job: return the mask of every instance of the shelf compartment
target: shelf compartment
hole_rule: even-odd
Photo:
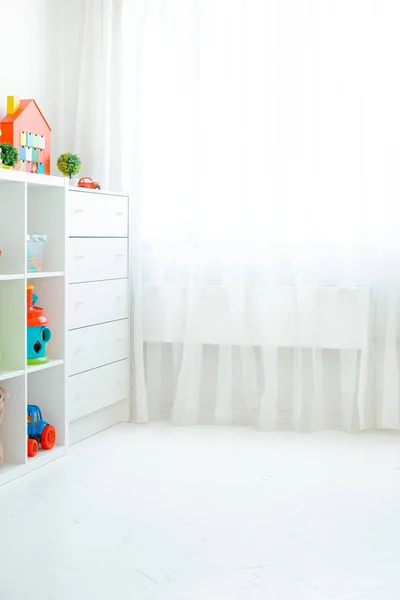
[[[20,371],[25,369],[26,359],[26,293],[24,280],[0,281],[0,372],[9,371]]]
[[[26,378],[24,372],[22,375],[11,379],[3,380],[0,384],[5,387],[10,394],[10,398],[5,401],[3,419],[1,426],[4,452],[4,463],[11,463],[24,464],[26,459],[26,439],[27,435],[26,424],[26,415],[25,392]],[[0,474],[2,468],[0,466]]]
[[[4,276],[22,273],[25,271],[26,257],[23,240],[25,239],[26,215],[25,209],[26,189],[25,185],[21,183],[14,185],[5,184],[0,179],[0,208],[1,212],[0,227],[0,249],[2,253],[0,257],[0,275]]]
[[[30,371],[28,376],[27,397],[28,404],[38,405],[42,412],[43,419],[54,426],[56,430],[57,440],[57,446],[65,446],[66,416],[65,393],[65,368],[63,363],[52,368]]]
[[[51,272],[59,272],[64,270],[65,260],[65,188],[57,189],[50,187],[43,188],[39,187],[29,187],[27,195],[27,233],[31,235],[34,234],[45,234],[48,238],[45,246],[44,263],[45,270]]]
[[[58,361],[65,358],[65,324],[63,315],[65,310],[65,279],[61,277],[54,277],[52,278],[41,278],[33,280],[34,292],[38,297],[37,306],[43,307],[45,314],[49,321],[48,325],[52,334],[47,350],[47,355],[50,361]],[[46,368],[46,366],[40,365],[36,369]]]

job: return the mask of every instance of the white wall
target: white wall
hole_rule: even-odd
[[[76,146],[76,135],[78,116],[77,109],[81,92],[80,87],[82,52],[84,38],[85,14],[88,0],[47,0],[47,45],[48,49],[47,70],[47,90],[49,101],[49,114],[52,119],[51,124],[53,128],[52,141],[53,171],[56,158],[61,152],[77,152],[81,157],[82,149]],[[87,110],[89,115],[91,108],[88,104]]]
[[[82,130],[82,122],[91,118],[93,108],[90,97],[86,108],[82,96],[87,90],[87,83],[92,75],[86,63],[81,64],[84,51],[88,54],[88,42],[86,37],[85,24],[92,10],[97,18],[97,43],[101,40],[101,30],[98,26],[98,22],[102,15],[101,2],[89,2],[89,0],[0,0],[0,15],[2,55],[0,61],[0,120],[6,114],[6,95],[16,95],[22,98],[32,98],[36,100],[52,129],[51,172],[57,175],[56,158],[63,151],[77,152],[82,158],[81,176],[88,175],[101,180],[100,174],[96,173],[96,164],[86,142],[88,138]],[[10,56],[10,60],[5,59],[6,54]]]
[[[0,63],[0,120],[6,113],[6,95],[16,95],[22,98],[34,98],[37,102],[53,130],[52,137],[53,150],[51,159],[52,165],[52,172],[56,173],[55,163],[56,155],[54,148],[57,143],[57,100],[54,82],[54,73],[57,67],[53,59],[55,52],[55,39],[51,8],[59,0],[4,0],[0,0],[0,14],[2,55]]]
[[[46,116],[52,101],[47,95],[47,63],[46,58],[47,32],[46,7],[49,0],[0,0],[1,45],[2,49],[0,67],[0,119],[5,115],[6,95],[17,95],[23,98],[35,98]],[[29,39],[33,39],[33,44],[29,43]]]

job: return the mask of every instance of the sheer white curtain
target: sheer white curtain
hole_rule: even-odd
[[[101,183],[103,189],[120,190],[122,174],[123,119],[122,110],[122,22],[123,0],[58,0],[48,4],[48,62],[47,67],[50,91],[54,99],[55,110],[53,128],[53,157],[64,151],[77,152],[83,161],[80,176],[89,176]]]
[[[400,422],[399,353],[400,230],[398,165],[400,160],[399,7],[396,0],[350,0],[344,3],[333,0],[155,0],[125,3],[125,110],[132,117],[127,145],[134,145],[134,202],[141,212],[136,214],[135,339],[135,384],[134,419],[170,419],[176,423],[242,423],[264,428],[294,427],[302,430],[329,427],[356,429],[374,427],[399,428]]]
[[[373,427],[400,428],[399,342],[400,298],[400,231],[398,166],[400,162],[399,11],[397,0],[140,0],[74,0],[75,9],[65,0],[57,4],[61,30],[71,32],[60,41],[61,57],[56,80],[63,99],[59,104],[59,126],[63,133],[63,148],[82,152],[93,176],[109,187],[119,187],[121,164],[131,192],[134,288],[132,305],[134,317],[132,366],[133,372],[132,419],[169,419],[175,423],[252,424],[261,428],[294,427],[301,430],[336,427],[354,430]]]

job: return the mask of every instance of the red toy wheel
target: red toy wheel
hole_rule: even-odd
[[[34,457],[37,453],[39,449],[39,446],[37,440],[33,439],[28,439],[28,457]]]
[[[56,439],[56,432],[54,426],[50,425],[46,425],[43,430],[41,437],[41,445],[44,450],[48,450],[52,449],[55,443]]]

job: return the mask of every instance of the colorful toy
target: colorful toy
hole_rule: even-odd
[[[19,159],[15,169],[28,172],[36,172],[40,174],[50,174],[50,153],[51,129],[36,103],[33,99],[21,100],[15,96],[7,96],[7,114],[0,123],[0,128],[2,131],[2,141],[10,144],[18,149]]]
[[[48,320],[44,313],[44,309],[35,305],[38,298],[33,292],[34,286],[30,284],[27,287],[27,365],[38,365],[46,363],[50,360],[46,356],[47,345],[51,338],[51,331],[48,326]]]
[[[91,189],[96,189],[100,190],[101,188],[99,184],[88,177],[85,177],[80,179],[77,185],[79,187],[81,187]]]
[[[39,449],[39,443],[44,450],[49,450],[53,448],[56,441],[56,432],[54,426],[43,420],[40,408],[36,405],[27,405],[27,425],[28,447],[28,457],[34,457],[37,453]]]
[[[9,399],[10,395],[6,389],[7,388],[1,387],[0,388],[0,426],[3,418],[4,408],[4,404],[5,400]],[[1,436],[1,430],[0,433],[0,465],[2,464],[3,460],[3,448]]]

